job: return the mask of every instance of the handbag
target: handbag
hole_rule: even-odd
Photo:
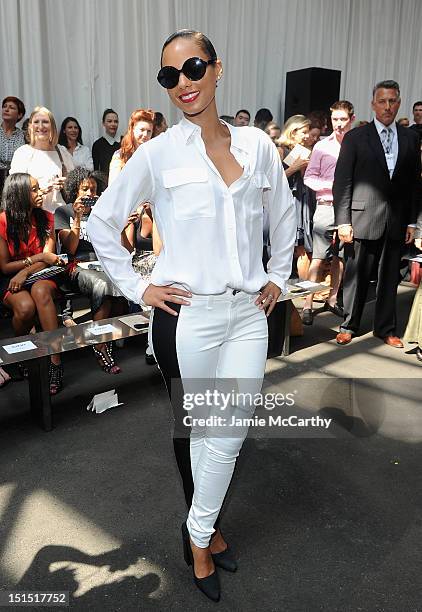
[[[55,149],[59,157],[59,158],[61,165],[61,173],[62,177],[67,177],[68,173],[68,171],[63,159],[63,157],[61,153],[60,148],[56,144]],[[63,188],[60,191],[62,197],[64,202],[66,202],[66,194]]]
[[[61,171],[62,177],[67,177],[68,173],[67,168],[65,164],[59,147],[56,144],[55,149],[56,151],[59,157],[59,158],[61,165]]]

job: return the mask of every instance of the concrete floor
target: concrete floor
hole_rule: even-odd
[[[210,603],[193,585],[190,574],[183,562],[179,530],[186,513],[170,440],[171,418],[166,394],[158,369],[146,365],[143,358],[145,337],[134,338],[116,353],[123,372],[114,378],[101,372],[88,350],[65,355],[65,390],[53,401],[56,428],[48,434],[37,428],[29,419],[27,383],[17,381],[0,391],[0,589],[69,590],[72,610],[94,611],[199,610],[313,612],[317,611],[412,612],[422,610],[421,549],[422,523],[421,512],[422,370],[409,345],[402,351],[385,346],[369,333],[373,304],[367,304],[362,335],[346,347],[338,347],[334,339],[338,320],[329,313],[320,313],[302,338],[292,339],[292,355],[268,361],[265,392],[297,391],[296,413],[334,419],[328,431],[292,429],[277,434],[252,431],[241,452],[222,523],[223,530],[239,560],[239,571],[233,575],[221,572],[222,598],[218,605]],[[85,410],[93,394],[115,387],[123,405],[98,416]],[[415,290],[401,286],[399,297],[399,332],[403,332]]]

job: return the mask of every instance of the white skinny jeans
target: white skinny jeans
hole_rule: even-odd
[[[233,390],[237,393],[250,393],[252,397],[261,390],[266,361],[268,333],[266,315],[254,303],[258,294],[234,293],[231,289],[220,295],[208,296],[193,295],[190,306],[181,306],[178,318],[158,309],[154,311],[150,331],[150,337],[155,355],[171,395],[170,384],[181,377],[184,394],[216,388],[225,391]],[[192,541],[199,547],[206,548],[214,531],[214,524],[218,516],[230,483],[238,455],[247,432],[247,428],[225,426],[215,436],[215,428],[207,426],[193,426],[190,438],[190,467],[193,480],[193,496],[187,521],[187,525]],[[233,414],[242,418],[251,417],[254,411],[254,405],[245,401],[237,405],[229,404],[224,412],[215,407],[210,407],[206,416],[223,415],[228,425]],[[185,468],[186,458],[180,457],[175,445],[177,462],[184,482],[185,493],[189,506],[189,476]],[[197,415],[196,409],[189,412],[175,406],[174,393],[172,402],[176,420],[176,430],[180,425],[180,420],[188,414]],[[173,309],[178,310],[177,306],[170,304]]]

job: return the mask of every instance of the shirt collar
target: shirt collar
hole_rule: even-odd
[[[11,135],[13,136],[14,135],[22,131],[20,130],[22,129],[18,128],[15,124],[15,127]],[[0,129],[4,134],[7,132],[5,132],[2,124],[0,124]]]
[[[184,116],[178,124],[181,130],[183,136],[186,143],[187,144],[194,134],[201,131],[201,127],[190,121]]]
[[[386,126],[379,121],[378,121],[376,117],[374,117],[374,123],[376,128],[379,135],[381,134],[382,130],[388,127],[391,128],[392,131],[394,135],[397,135],[397,127],[395,122],[394,121],[388,126]]]
[[[112,145],[115,143],[119,143],[119,139],[118,141],[115,137],[112,137],[109,135],[104,131],[104,137],[109,144]]]
[[[231,125],[220,119],[220,122],[226,126],[229,129],[231,137],[231,146],[235,147],[248,154],[248,147],[245,139],[242,135],[246,135],[245,126],[237,127]],[[197,133],[200,137],[201,131],[201,127],[190,121],[184,116],[179,123],[180,128],[186,143],[187,144]]]

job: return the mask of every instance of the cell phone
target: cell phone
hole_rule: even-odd
[[[94,206],[98,199],[98,196],[86,196],[81,199],[82,202],[84,203],[85,207],[90,207]]]

